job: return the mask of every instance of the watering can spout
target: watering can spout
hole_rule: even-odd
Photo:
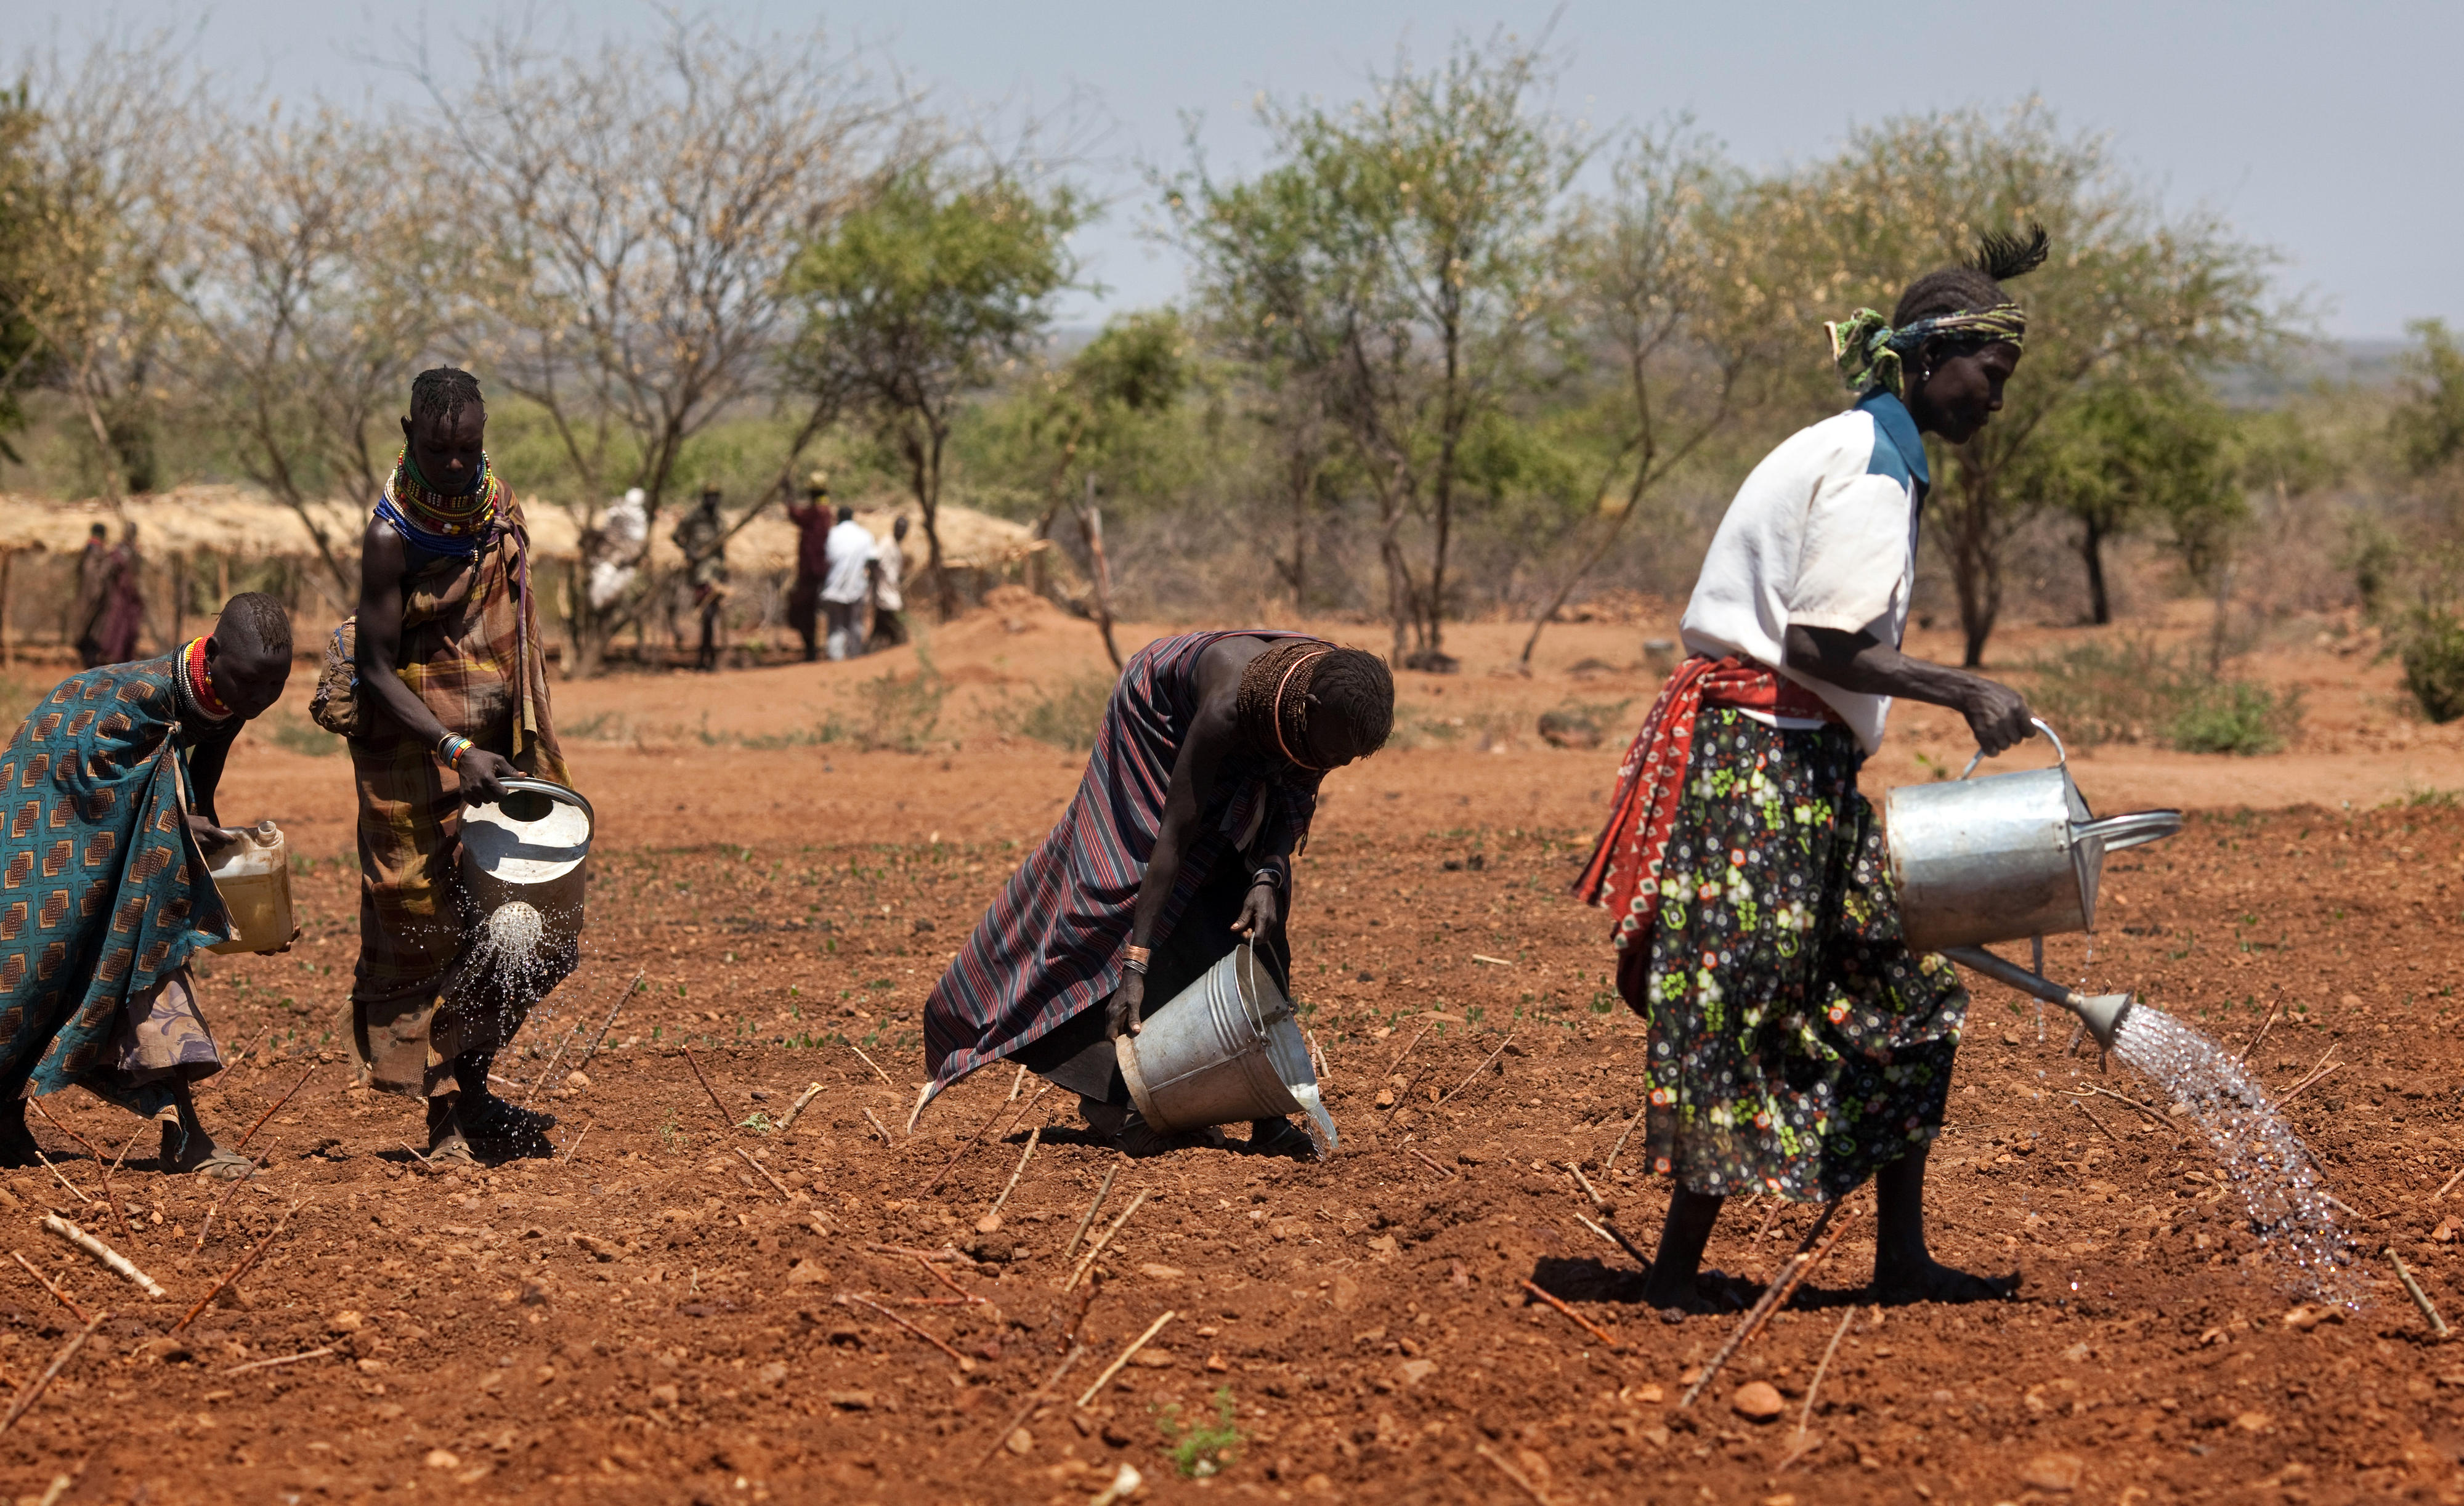
[[[2131,993],[2081,994],[1976,946],[1945,949],[1943,956],[2077,1015],[2101,1046],[2109,1050],[2136,1000]]]

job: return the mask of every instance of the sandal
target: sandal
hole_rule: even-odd
[[[1281,1156],[1312,1161],[1320,1159],[1316,1144],[1309,1135],[1287,1119],[1253,1121],[1250,1137],[1243,1148],[1246,1154]]]

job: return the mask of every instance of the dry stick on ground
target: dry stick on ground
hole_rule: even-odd
[[[851,1306],[859,1304],[872,1309],[946,1354],[956,1362],[962,1373],[973,1373],[975,1362],[957,1351],[948,1343],[879,1303],[854,1294],[841,1294],[837,1299],[843,1304]]]
[[[194,1251],[201,1252],[213,1220],[231,1195],[253,1175],[255,1170],[263,1166],[272,1151],[270,1146],[268,1151],[261,1154],[248,1175],[231,1178],[209,1211],[201,1224],[193,1247]],[[414,1149],[411,1154],[419,1156]]]
[[[89,1204],[95,1200],[68,1180],[62,1172],[37,1149],[34,1153],[37,1159],[64,1188],[77,1197],[80,1205]]]
[[[895,1143],[891,1133],[868,1106],[862,1110],[863,1116],[876,1132],[880,1134],[887,1147],[895,1148]]]
[[[1439,1107],[1470,1086],[1488,1066],[1497,1059],[1516,1037],[1510,1033],[1500,1044],[1473,1072],[1463,1083],[1441,1099],[1432,1107]]]
[[[1022,1063],[1017,1069],[1011,1087],[1004,1102],[1014,1102],[1022,1093],[1024,1079],[1027,1074],[1027,1068]]]
[[[1476,1452],[1503,1474],[1538,1506],[1555,1506],[1550,1497],[1543,1493],[1537,1485],[1485,1444],[1476,1445]]]
[[[1076,1406],[1082,1409],[1089,1407],[1099,1391],[1165,1326],[1178,1316],[1176,1311],[1167,1310],[1150,1324],[1144,1332],[1117,1356],[1096,1380],[1077,1400]]]
[[[1730,1358],[1764,1326],[1771,1315],[1785,1305],[1806,1275],[1831,1251],[1855,1216],[1853,1208],[1847,1221],[1836,1219],[1845,1204],[1843,1199],[1829,1203],[1781,1272],[1733,1333],[1708,1360],[1678,1404],[1682,1409],[1689,1408]]]
[[[292,1099],[318,1068],[318,1064],[312,1062],[291,1088],[267,1108],[232,1146],[234,1151],[244,1148],[247,1143],[267,1121]]]
[[[1836,1352],[1857,1317],[1858,1307],[1852,1304],[1827,1345],[1808,1386],[1794,1442],[1789,1454],[1777,1468],[1783,1471],[1806,1451],[1811,1417],[1818,1396],[1819,1387]]]
[[[1422,1027],[1390,1063],[1381,1076],[1381,1080],[1392,1077],[1423,1037],[1434,1028],[1434,1023]]]
[[[1091,1244],[1062,1288],[1064,1294],[1074,1288],[1150,1194],[1142,1190],[1111,1227]]]
[[[97,1148],[78,1132],[51,1114],[37,1098],[27,1101],[46,1121],[66,1134],[86,1149],[95,1162],[102,1192],[101,1201],[119,1224],[124,1242],[134,1245],[133,1232],[128,1228],[124,1212],[112,1191],[109,1166]]]
[[[541,1084],[551,1079],[555,1068],[574,1040],[578,1038],[583,1027],[583,1022],[577,1022],[542,1068],[525,1088],[521,1099],[517,1102],[517,1107],[525,1105]]]
[[[1556,1310],[1615,1351],[1621,1352],[1623,1348],[1622,1342],[1585,1318],[1569,1305],[1527,1277],[1522,1283],[1527,1290]]]
[[[2447,1180],[2431,1196],[2430,1200],[2434,1202],[2443,1198],[2446,1193],[2453,1189],[2459,1181],[2464,1181],[2464,1168],[2460,1169]]]
[[[734,1123],[726,1107],[707,1079],[689,1046],[680,1045],[679,1049],[719,1116],[723,1127],[735,1127]]]
[[[4,1434],[12,1429],[22,1416],[40,1397],[70,1361],[112,1314],[108,1308],[95,1314],[81,1331],[71,1339],[55,1356],[43,1373],[30,1386],[20,1392],[5,1416],[0,1418],[0,1434]]]
[[[1644,1108],[1639,1108],[1636,1114],[1620,1136],[1603,1164],[1603,1176],[1613,1172],[1616,1160],[1621,1152],[1634,1130],[1640,1124],[1647,1109],[1647,1102]]]
[[[914,1257],[930,1277],[954,1294],[958,1301],[971,1305],[992,1305],[989,1299],[965,1291],[944,1273],[937,1270],[929,1258],[919,1255]],[[927,1299],[922,1300],[939,1301],[944,1299]]]
[[[412,1146],[406,1141],[398,1141],[398,1145],[417,1161],[423,1168],[433,1169],[433,1163],[430,1157]]]
[[[2412,1273],[2391,1245],[2385,1250],[2409,1296],[2431,1326],[2433,1337],[2443,1340],[2449,1337],[2450,1329]]]
[[[184,1330],[227,1288],[233,1284],[283,1232],[301,1205],[294,1204],[260,1241],[254,1246],[227,1273],[215,1281],[209,1290],[168,1332],[174,1336]]]
[[[1638,1261],[1647,1273],[1653,1263],[1651,1257],[1646,1255],[1611,1224],[1605,1226],[1594,1223],[1578,1214],[1576,1220],[1610,1240]]]
[[[221,1373],[228,1377],[254,1370],[276,1367],[331,1355],[337,1352],[331,1347],[320,1347],[286,1356],[253,1361],[226,1368]]]
[[[19,1253],[12,1250],[11,1257],[55,1299],[65,1307],[81,1322],[90,1320],[90,1315],[60,1288],[47,1277]]]
[[[1003,1190],[984,1216],[985,1220],[997,1220],[1001,1208],[1014,1190],[1039,1144],[1042,1126],[1039,1125],[1030,1135],[1017,1166]]]
[[[647,971],[644,967],[637,974],[605,1018],[599,1031],[578,1064],[576,1070],[584,1070],[600,1049],[623,1007],[642,985]]]
[[[1331,1085],[1331,1073],[1324,1054],[1315,1039],[1312,1032],[1304,1026],[1303,1032],[1309,1052],[1314,1062],[1314,1068],[1322,1087]]]
[[[2275,1102],[2275,1106],[2279,1108],[2307,1088],[2330,1075],[2342,1066],[2343,1062],[2334,1062],[2321,1067],[2297,1084]]]
[[[1407,1151],[1442,1176],[1451,1179],[1459,1175],[1457,1171],[1442,1165],[1416,1146],[1405,1146]]]
[[[259,1035],[238,1053],[224,1070],[223,1080],[217,1086],[227,1092],[235,1080],[233,1076],[258,1045],[264,1041],[274,1027],[270,1024],[260,1030]]]
[[[1008,1109],[1006,1103],[997,1106],[993,1114],[976,1133],[963,1142],[924,1190],[928,1193],[935,1190],[957,1165],[985,1135]],[[1010,1127],[1014,1128],[1052,1087],[1049,1082],[1018,1110]]]
[[[88,1254],[152,1298],[164,1298],[168,1294],[151,1277],[126,1257],[72,1222],[55,1213],[47,1213],[43,1221],[44,1228]]]
[[[1115,1160],[1109,1168],[1094,1198],[1074,1233],[1061,1259],[1067,1261],[1073,1255],[1109,1194],[1121,1162]]]
[[[1577,1162],[1570,1161],[1564,1164],[1595,1208],[1604,1209],[1609,1207],[1607,1201],[1584,1175]]]
[[[2127,1148],[2120,1137],[2093,1114],[2079,1099],[2073,1098],[2069,1101],[2096,1128],[2118,1146]]]
[[[2235,1060],[2244,1062],[2263,1040],[2276,1021],[2282,1007],[2282,996],[2279,992],[2261,1026],[2249,1042],[2235,1054]]]
[[[813,1081],[798,1099],[776,1127],[776,1132],[783,1135],[810,1102],[823,1091],[823,1084]]]
[[[595,1118],[585,1123],[584,1128],[576,1137],[572,1145],[567,1147],[560,1158],[560,1165],[569,1165],[582,1143],[595,1125]]]
[[[772,1186],[785,1201],[793,1202],[793,1194],[769,1169],[762,1166],[741,1147],[735,1147],[735,1151],[745,1164]]]
[[[849,1041],[849,1049],[888,1085],[894,1086],[894,1082],[886,1072],[856,1045]]]
[[[979,1470],[990,1463],[1013,1433],[1027,1422],[1051,1390],[1087,1352],[1084,1343],[1074,1344],[1058,1367],[1029,1394],[1016,1414],[997,1431],[991,1445],[973,1467]]]
[[[2103,1096],[2124,1104],[2149,1119],[2156,1126],[2174,1136],[2177,1145],[2188,1143],[2189,1137],[2165,1114],[2139,1101],[2095,1084],[2088,1084],[2083,1091]]]

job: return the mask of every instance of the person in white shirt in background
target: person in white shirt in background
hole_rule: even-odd
[[[876,542],[872,569],[872,624],[867,646],[869,651],[908,643],[910,635],[903,618],[903,542],[911,523],[904,514],[894,520],[890,538]]]
[[[863,653],[866,640],[857,614],[870,588],[870,569],[876,547],[870,532],[855,521],[853,508],[842,504],[837,510],[838,521],[825,537],[827,574],[822,595],[827,623],[826,655],[834,663]]]
[[[2027,238],[1989,235],[1972,263],[1925,274],[1906,290],[1890,320],[1868,309],[1831,328],[1836,359],[1858,403],[1783,442],[1746,479],[1711,543],[1681,629],[1687,650],[1627,755],[1613,814],[1574,891],[1616,914],[1618,992],[1648,1024],[1643,1109],[1650,1168],[1676,1184],[1644,1297],[1663,1310],[1725,1310],[1698,1282],[1703,1250],[1727,1193],[1762,1192],[1827,1204],[1874,1180],[1879,1209],[1873,1298],[1883,1302],[2007,1299],[2019,1277],[1988,1278],[1938,1264],[1927,1251],[1922,1207],[1926,1152],[1941,1124],[1969,997],[1947,959],[1912,953],[1904,940],[1879,821],[1857,787],[1860,763],[1879,747],[1894,695],[1958,709],[1987,756],[2033,735],[2025,699],[1983,676],[1903,655],[1918,527],[1929,480],[1924,432],[1962,445],[1991,419],[2021,357],[2026,316],[1999,285],[2042,264],[2049,247],[2040,227]]]
[[[635,579],[648,534],[647,494],[641,488],[632,488],[603,515],[592,541],[590,572],[587,588],[589,602],[594,609],[605,610],[621,599]]]

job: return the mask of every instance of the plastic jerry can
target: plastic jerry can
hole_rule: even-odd
[[[289,945],[296,933],[285,839],[273,819],[264,819],[209,860],[209,872],[230,915],[233,938],[208,949],[218,953],[276,951]]]

